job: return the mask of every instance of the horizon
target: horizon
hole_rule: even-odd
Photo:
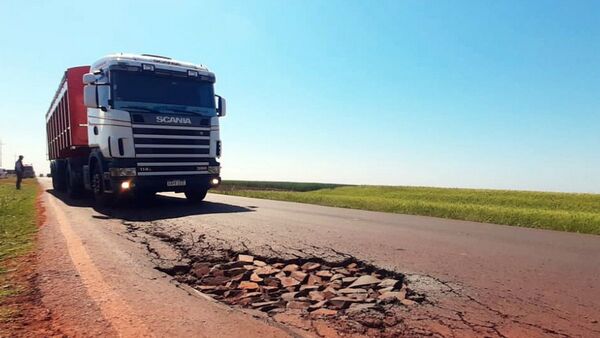
[[[440,3],[383,1],[375,6],[360,2],[273,2],[181,3],[177,11],[164,16],[151,0],[144,5],[114,3],[120,7],[102,26],[86,25],[92,6],[84,3],[0,3],[0,72],[7,79],[0,84],[0,99],[2,157],[1,168],[12,169],[15,155],[24,154],[24,163],[32,163],[37,174],[50,172],[46,156],[45,115],[65,68],[92,63],[105,55],[117,52],[156,54],[205,65],[216,74],[215,92],[227,98],[229,113],[221,122],[223,180],[240,180],[396,186],[581,193],[600,194],[600,132],[600,38],[600,2],[480,2]]]
[[[568,194],[598,195],[600,193],[572,192],[541,190],[513,189],[498,189],[481,187],[479,188],[474,188],[458,186],[431,186],[409,185],[397,185],[375,184],[362,184],[340,183],[326,182],[304,181],[276,181],[254,180],[232,179],[223,179],[224,184],[231,182],[246,182],[261,183],[259,182],[268,183],[293,183],[306,184],[329,185],[335,185],[341,187],[347,186],[360,187],[378,187],[401,188],[412,188],[435,189],[449,189],[468,190],[491,191],[501,191],[520,192],[545,193]]]

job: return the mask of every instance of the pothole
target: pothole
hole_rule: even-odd
[[[383,269],[331,248],[301,245],[297,248],[260,244],[248,248],[242,239],[225,239],[219,234],[203,233],[163,227],[159,224],[145,224],[125,223],[129,233],[145,246],[159,270],[171,276],[176,280],[225,305],[241,309],[256,316],[267,317],[277,323],[325,337],[346,336],[394,337],[432,335],[431,331],[415,326],[415,317],[419,320],[429,318],[426,312],[432,302],[421,290],[414,287],[410,276],[394,271]]]
[[[337,331],[360,333],[387,333],[393,336],[402,325],[402,319],[399,313],[426,301],[425,296],[411,290],[404,275],[391,271],[382,269],[351,258],[337,264],[317,259],[282,260],[257,257],[245,254],[237,254],[232,252],[227,259],[212,261],[197,261],[187,265],[176,265],[156,268],[173,276],[177,281],[185,283],[216,300],[234,307],[249,308],[262,312],[278,321],[287,321],[282,316],[290,315],[299,317],[307,322],[316,320],[334,322]]]

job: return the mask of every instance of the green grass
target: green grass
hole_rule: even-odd
[[[2,179],[0,182],[0,301],[5,297],[18,291],[18,287],[10,284],[7,280],[8,275],[7,264],[10,260],[18,257],[28,252],[32,249],[34,237],[36,230],[36,197],[38,190],[38,185],[36,181],[32,179],[23,180],[22,191],[15,190],[14,179]],[[0,309],[0,312],[5,312],[9,309]],[[3,287],[6,285],[10,287]]]
[[[600,235],[600,194],[582,194],[474,189],[459,189],[416,187],[350,186],[330,185],[323,187],[312,183],[266,182],[224,181],[222,186],[214,192],[250,197],[299,202],[329,206],[406,214],[430,216],[454,219],[574,232]],[[288,189],[294,186],[298,189]]]
[[[220,191],[231,190],[261,190],[284,191],[298,191],[302,192],[340,187],[345,185],[334,184],[314,183],[286,182],[253,181],[243,181],[229,180],[223,182],[219,189]]]

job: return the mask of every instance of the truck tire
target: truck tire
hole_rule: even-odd
[[[65,183],[66,179],[65,165],[64,165],[63,161],[57,160],[52,163],[51,166],[52,179],[53,189],[60,192],[64,192],[66,187]]]
[[[99,163],[96,163],[91,174],[91,186],[94,199],[97,205],[103,207],[110,206],[114,200],[113,195],[105,192],[104,182],[102,169]]]
[[[73,171],[71,164],[67,164],[66,177],[65,179],[67,195],[71,198],[75,199],[79,197],[81,197],[80,196],[82,192],[82,187],[80,183],[79,181],[78,183],[77,177]]]
[[[190,189],[185,191],[185,194],[186,198],[189,202],[196,203],[203,201],[206,196],[208,189],[206,188],[196,188],[194,189]]]
[[[51,177],[53,190],[58,191],[58,185],[57,174],[54,163],[51,163]]]

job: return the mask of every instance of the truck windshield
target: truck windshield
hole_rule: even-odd
[[[111,74],[112,96],[115,108],[119,108],[136,104],[140,104],[149,105],[155,107],[170,107],[176,109],[189,110],[191,112],[198,110],[192,108],[208,108],[213,112],[215,107],[213,84],[192,78],[167,76],[150,73],[135,72],[115,70]]]

